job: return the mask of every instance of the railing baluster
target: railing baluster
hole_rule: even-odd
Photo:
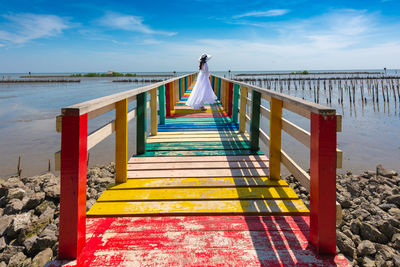
[[[157,136],[157,90],[156,88],[150,91],[151,98],[150,100],[151,112],[151,135],[155,136],[156,134]]]
[[[172,82],[168,85],[170,85],[170,100],[169,98],[170,103],[171,115],[175,112],[175,87],[173,82]]]
[[[161,125],[165,124],[165,85],[161,85],[163,86],[158,87],[159,107],[159,113],[160,123]]]
[[[236,123],[238,122],[238,106],[239,90],[240,86],[236,84],[234,84],[233,91],[233,99],[232,116],[233,122]]]
[[[146,109],[147,95],[145,91],[144,93],[138,94],[137,97],[137,143],[137,154],[144,154],[145,152],[145,144],[147,128],[146,121]]]
[[[218,78],[217,92],[217,96],[220,101],[221,99],[221,78]]]
[[[231,117],[232,117],[233,111],[232,113],[233,105],[233,83],[227,83],[229,84],[228,87],[228,116]]]
[[[169,84],[165,84],[165,95],[166,111],[166,116],[169,117],[173,114],[171,114],[171,110],[170,93],[170,84],[168,83]]]
[[[179,79],[179,100],[183,99],[182,98],[183,92],[182,83],[182,79]]]
[[[59,259],[74,259],[78,257],[85,244],[86,226],[86,205],[81,205],[86,202],[86,186],[87,164],[87,114],[74,116],[63,116],[62,121],[61,146],[61,169],[60,174],[61,178],[60,195],[60,209],[59,232]]]
[[[311,136],[310,159],[310,241],[320,254],[336,254],[336,160],[336,115],[323,115],[311,113]]]
[[[253,90],[252,93],[252,114],[251,119],[250,136],[251,151],[255,152],[259,150],[259,133],[260,115],[261,95],[262,94],[258,92]]]
[[[127,167],[128,159],[127,161],[128,151],[128,122],[127,118],[128,104],[128,99],[124,99],[116,103],[116,108],[115,131],[116,131],[115,138],[115,179],[116,183],[123,183],[127,181]]]
[[[240,115],[239,130],[241,133],[245,133],[246,129],[246,118],[247,100],[247,88],[242,86],[240,89],[240,95],[241,93],[240,100]]]
[[[282,119],[282,101],[273,97],[271,98],[270,125],[270,133],[269,156],[269,178],[279,180],[280,178],[281,166],[280,168],[281,158],[281,141]]]

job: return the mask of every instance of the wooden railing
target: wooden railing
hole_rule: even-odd
[[[86,226],[86,186],[87,164],[87,151],[92,148],[114,132],[115,132],[115,183],[127,182],[128,144],[128,122],[136,117],[136,154],[143,154],[145,150],[145,141],[147,132],[146,113],[147,109],[151,108],[151,135],[157,135],[157,119],[159,114],[159,124],[165,124],[165,117],[171,115],[177,101],[182,94],[194,80],[197,74],[193,73],[161,82],[77,104],[61,109],[61,115],[57,117],[56,130],[61,133],[61,151],[56,153],[55,157],[56,165],[60,170],[61,181],[60,196],[59,248],[59,259],[73,259],[77,258],[85,244]],[[115,109],[115,120],[111,121],[88,135],[88,121]],[[128,112],[128,103],[136,100],[136,108]],[[148,102],[147,92],[151,94]]]
[[[342,162],[342,152],[337,149],[337,141],[336,132],[341,132],[341,116],[336,114],[334,109],[284,94],[244,83],[212,75],[210,80],[215,92],[228,112],[232,117],[234,122],[239,122],[239,130],[244,133],[249,122],[251,150],[256,151],[260,150],[259,141],[263,142],[269,149],[263,152],[269,155],[269,179],[281,179],[281,173],[281,162],[310,194],[310,241],[319,253],[336,254],[336,219],[341,216],[340,206],[336,201],[336,168],[341,168]],[[282,130],[310,149],[310,174],[300,167],[287,153],[282,150]],[[288,110],[310,120],[310,132],[282,117],[282,109]],[[260,116],[269,120],[269,135],[264,131],[265,127],[260,126]],[[270,110],[261,104],[261,99],[267,100],[270,104]],[[251,105],[251,114],[247,113],[247,106]],[[247,96],[251,93],[251,99]]]

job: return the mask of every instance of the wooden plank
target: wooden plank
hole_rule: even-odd
[[[94,110],[90,112],[88,112],[88,120],[94,119],[95,118],[101,115],[111,111],[114,109],[115,109],[115,103],[111,103],[111,104],[104,106],[98,109]]]
[[[184,131],[166,132],[160,132],[158,135],[158,137],[162,136],[166,136],[173,135],[173,136],[180,135],[197,135],[195,136],[202,135],[200,136],[206,135],[206,136],[222,134],[228,135],[233,134],[231,135],[240,134],[244,134],[246,133],[241,133],[237,130],[230,130],[221,132],[217,131]]]
[[[160,125],[165,124],[165,119],[166,121],[165,115],[166,117],[165,110],[165,85],[161,85],[163,86],[158,87],[159,107],[159,111]]]
[[[87,214],[87,216],[132,216],[156,214],[158,215],[169,214],[179,215],[194,214],[234,214],[257,215],[308,215],[309,211],[301,200],[227,200],[223,201],[171,201],[167,202],[163,201],[141,202],[98,202],[94,204]]]
[[[309,193],[310,190],[310,178],[309,174],[298,165],[297,166],[296,162],[283,151],[281,151],[281,160],[284,165],[290,172],[300,183]]]
[[[240,132],[244,133],[246,130],[246,116],[247,98],[247,88],[245,87],[241,87],[240,90],[240,109],[239,124],[239,128]]]
[[[128,146],[128,124],[127,117],[128,103],[127,98],[116,103],[116,112],[115,129],[116,133],[115,138],[115,179],[116,183],[122,183],[126,182],[127,178]]]
[[[243,141],[233,141],[229,142],[188,142],[178,143],[174,142],[170,143],[171,142],[157,143],[150,143],[146,144],[146,151],[180,151],[187,150],[191,151],[200,150],[231,150],[250,149],[250,143]]]
[[[219,177],[217,178],[164,178],[160,179],[158,178],[154,179],[150,178],[146,179],[130,179],[125,183],[120,184],[110,185],[107,190],[124,189],[139,189],[162,188],[169,188],[173,187],[176,188],[197,187],[246,187],[250,186],[255,187],[283,187],[288,186],[287,182],[283,180],[272,180],[266,177],[241,177],[237,178],[229,177]]]
[[[115,122],[114,120],[109,123],[103,126],[91,133],[87,137],[87,150],[89,150],[106,138],[112,134],[115,130]]]
[[[257,176],[261,176],[263,177],[268,176],[268,168],[258,169],[250,169],[245,167],[240,169],[231,169],[233,170],[225,169],[210,169],[188,170],[171,170],[167,172],[165,170],[141,171],[128,171],[128,178],[161,178],[159,177],[167,178],[190,177],[224,177],[229,176],[236,177]]]
[[[236,162],[259,161],[268,161],[268,158],[264,155],[251,155],[245,156],[239,155],[241,156],[207,156],[185,157],[161,157],[157,158],[151,157],[148,158],[144,157],[131,157],[128,162],[129,164],[140,163],[149,163],[174,162],[209,162],[226,161],[230,162],[231,161]]]
[[[233,99],[232,116],[232,121],[236,123],[238,122],[238,114],[239,110],[238,106],[239,100],[239,89],[240,87],[236,84],[234,84],[233,91]]]
[[[151,98],[150,102],[151,110],[151,135],[153,136],[157,135],[157,88],[154,89],[150,91]]]
[[[166,117],[170,117],[172,114],[172,110],[170,98],[171,98],[171,92],[170,84],[168,83],[166,84],[165,85],[165,95]]]
[[[282,119],[282,130],[283,130],[300,142],[307,147],[310,147],[310,133],[293,123],[285,119]]]
[[[310,119],[310,111],[302,108],[292,103],[284,102],[282,107],[288,110],[304,117]]]
[[[258,91],[253,91],[252,94],[252,118],[250,128],[250,136],[251,150],[254,151],[258,151],[259,149],[259,138],[260,118],[260,111],[261,99],[261,95]]]
[[[143,170],[174,170],[178,169],[182,170],[187,169],[234,169],[248,168],[250,169],[257,168],[268,168],[268,162],[255,161],[253,162],[250,161],[246,162],[209,162],[205,165],[204,162],[193,162],[189,164],[187,162],[169,163],[163,163],[141,164],[128,164],[128,170],[136,171]]]
[[[337,161],[336,159],[337,165],[336,163],[336,168],[342,168],[343,164],[343,153],[340,149],[336,149]]]
[[[57,132],[61,133],[62,129],[62,117],[63,116],[60,115],[56,116],[56,132]]]
[[[177,138],[197,138],[201,137],[210,138],[248,138],[250,134],[246,133],[242,133],[238,134],[234,133],[227,133],[221,132],[220,134],[216,133],[213,133],[216,131],[210,131],[209,130],[210,134],[192,134],[195,132],[191,131],[186,132],[190,134],[184,134],[178,135],[180,134],[171,134],[175,132],[161,132],[162,134],[167,133],[169,133],[169,135],[161,135],[153,136],[149,137],[149,140],[156,140],[154,139],[164,140],[172,138],[174,139]],[[233,132],[235,131],[230,131]]]
[[[270,133],[269,138],[270,136],[269,149],[269,158],[270,162],[269,177],[272,179],[280,179],[280,173],[281,151],[281,140],[282,118],[282,101],[273,97],[271,100],[270,124]]]
[[[138,155],[141,154],[145,153],[145,146],[147,130],[146,119],[146,107],[145,109],[146,101],[146,93],[143,93],[137,96],[137,124],[136,131],[137,129],[136,138],[136,150]]]
[[[336,114],[337,129],[335,130],[338,132],[342,132],[342,115],[338,114]]]
[[[217,156],[224,155],[228,156],[235,155],[262,155],[263,153],[259,151],[255,152],[254,152],[249,149],[242,149],[238,150],[198,150],[188,151],[190,150],[182,151],[148,151],[142,156],[149,157],[161,157],[182,156]],[[139,155],[137,156],[141,156],[143,155]]]
[[[181,137],[170,138],[166,139],[166,138],[147,139],[147,143],[151,143],[170,142],[177,142],[175,143],[184,142],[206,142],[204,141],[216,142],[221,141],[219,142],[236,141],[249,141],[249,137],[242,137],[238,136],[238,137],[233,136],[231,137]]]
[[[127,118],[128,122],[132,120],[133,118],[137,118],[136,117],[137,112],[136,109],[131,110],[129,113],[128,111]]]
[[[162,200],[166,201],[177,200],[224,200],[228,199],[232,200],[237,199],[298,199],[297,194],[289,187],[245,187],[231,188],[233,187],[203,188],[196,187],[194,188],[169,188],[137,189],[113,190],[107,190],[99,197],[98,202],[119,201],[158,201]]]

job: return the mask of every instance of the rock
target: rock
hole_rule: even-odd
[[[24,205],[22,201],[18,199],[11,199],[4,209],[4,213],[7,214],[15,214],[21,211]]]
[[[395,254],[395,251],[393,249],[386,245],[380,244],[376,244],[375,247],[377,251],[377,254],[381,255],[385,261],[388,261],[392,259]]]
[[[384,169],[382,165],[380,163],[378,166],[377,164],[376,171],[377,175],[380,175],[384,177],[391,178],[394,176],[398,175],[397,174],[396,172],[392,170],[388,170]]]
[[[18,252],[18,253],[11,257],[8,264],[8,267],[18,267],[22,266],[26,258],[26,257],[22,252]]]
[[[378,243],[385,244],[389,241],[387,237],[376,228],[370,224],[363,222],[362,221],[360,228],[360,235],[363,240],[368,240],[372,242]]]
[[[3,261],[7,263],[8,263],[11,258],[11,257],[20,252],[22,252],[24,251],[24,247],[22,246],[15,246],[7,245],[7,246],[0,255],[0,262]]]
[[[392,208],[396,208],[397,206],[395,204],[391,204],[385,203],[380,205],[379,204],[379,208],[380,208],[385,211],[387,211]]]
[[[22,267],[30,267],[32,264],[32,259],[30,258],[26,258],[22,265]]]
[[[40,192],[33,194],[29,199],[26,204],[24,208],[27,209],[32,209],[38,206],[43,201],[45,197],[45,193],[43,192]]]
[[[86,202],[86,210],[88,211],[96,202],[96,200],[92,198],[90,199]]]
[[[390,239],[391,241],[392,236],[398,232],[388,221],[383,221],[378,225],[378,229],[384,234],[385,234],[389,241]]]
[[[352,220],[351,224],[350,225],[350,230],[351,230],[353,234],[357,235],[361,234],[360,233],[361,222],[358,220]]]
[[[35,208],[35,214],[39,216],[49,207],[53,209],[54,210],[56,209],[56,205],[53,202],[49,201],[45,201],[40,204],[40,205]]]
[[[360,192],[363,190],[360,190],[360,187],[358,183],[349,183],[345,186],[347,186],[347,190],[351,195],[352,197],[356,197],[360,196]]]
[[[395,234],[394,236],[393,234],[392,240],[391,240],[393,244],[393,247],[398,250],[400,250],[400,234]]]
[[[364,240],[358,245],[357,250],[358,256],[367,256],[372,255],[376,253],[376,250],[374,245],[371,241],[367,240]]]
[[[362,266],[365,267],[374,267],[376,266],[374,260],[368,257],[364,257],[363,259],[362,257]]]
[[[58,185],[51,185],[53,186],[48,186],[44,188],[44,193],[45,191],[46,197],[47,197],[53,200],[59,200],[60,196],[60,186]]]
[[[42,251],[33,258],[31,267],[41,267],[45,265],[46,263],[50,261],[53,256],[52,250],[49,248],[46,249]]]
[[[337,245],[339,249],[343,254],[352,258],[355,258],[356,253],[355,246],[354,242],[348,237],[344,234],[339,231],[336,231],[337,243]]]
[[[10,177],[7,181],[2,184],[2,188],[8,189],[13,188],[24,188],[24,185],[21,180],[17,177]],[[1,191],[0,189],[0,197],[1,195],[2,189]],[[6,190],[7,192],[9,191],[7,190]]]
[[[51,224],[52,217],[50,218],[42,215],[36,222],[30,224],[29,226],[24,229],[22,229],[18,237],[18,240],[20,244],[24,243],[24,245],[25,245],[24,241],[32,237],[37,235],[45,229],[50,222]]]
[[[32,251],[36,252],[38,251],[42,251],[43,249],[50,248],[58,241],[57,237],[55,233],[56,232],[48,231],[43,231],[43,233],[41,233],[34,243],[32,247]]]
[[[399,267],[400,265],[400,255],[395,255],[394,254],[393,259],[394,266]]]
[[[2,236],[0,238],[0,252],[3,251],[3,250],[6,246],[5,238]]]
[[[22,213],[24,214],[19,214],[14,217],[12,222],[8,228],[7,227],[6,233],[7,237],[11,239],[15,238],[19,234],[21,230],[27,227],[31,222],[30,223],[31,217],[31,213]]]
[[[361,208],[358,209],[352,212],[353,218],[358,218],[362,220],[368,217],[369,215],[370,217],[370,213],[367,211],[363,209],[359,209]]]
[[[8,190],[8,194],[7,198],[10,200],[13,199],[17,199],[22,200],[25,195],[26,195],[26,191],[20,188],[12,188]]]
[[[396,195],[393,195],[386,198],[387,203],[392,204],[394,204],[398,206],[399,208],[400,206],[400,194]]]
[[[7,267],[7,264],[4,262],[0,262],[0,267]]]
[[[4,236],[3,235],[5,231],[9,226],[11,223],[13,219],[13,217],[11,216],[3,216],[1,217],[0,218],[0,236]]]
[[[389,209],[388,213],[394,217],[398,219],[400,219],[400,209],[398,208],[393,208]]]
[[[31,255],[33,251],[32,250],[33,245],[36,241],[37,238],[39,238],[35,235],[36,236],[32,236],[26,239],[23,243],[24,246],[29,256],[30,255]]]

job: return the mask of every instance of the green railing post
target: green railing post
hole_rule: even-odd
[[[238,111],[239,88],[240,86],[238,84],[234,84],[233,91],[233,101],[232,116],[233,122],[236,123],[238,122],[238,115],[239,109]]]
[[[160,124],[165,124],[165,85],[163,85],[158,87],[159,106],[159,112]]]
[[[137,139],[137,155],[144,154],[145,152],[145,144],[147,128],[146,125],[146,109],[147,95],[145,91],[144,93],[138,94],[137,97]]]
[[[183,99],[182,98],[182,79],[179,79],[179,100]]]
[[[222,79],[218,78],[217,93],[218,100],[220,100],[221,94],[221,80]]]
[[[250,131],[250,137],[251,149],[254,153],[255,152],[259,150],[259,133],[260,113],[261,97],[261,93],[258,92],[254,90],[252,92],[252,113]]]

